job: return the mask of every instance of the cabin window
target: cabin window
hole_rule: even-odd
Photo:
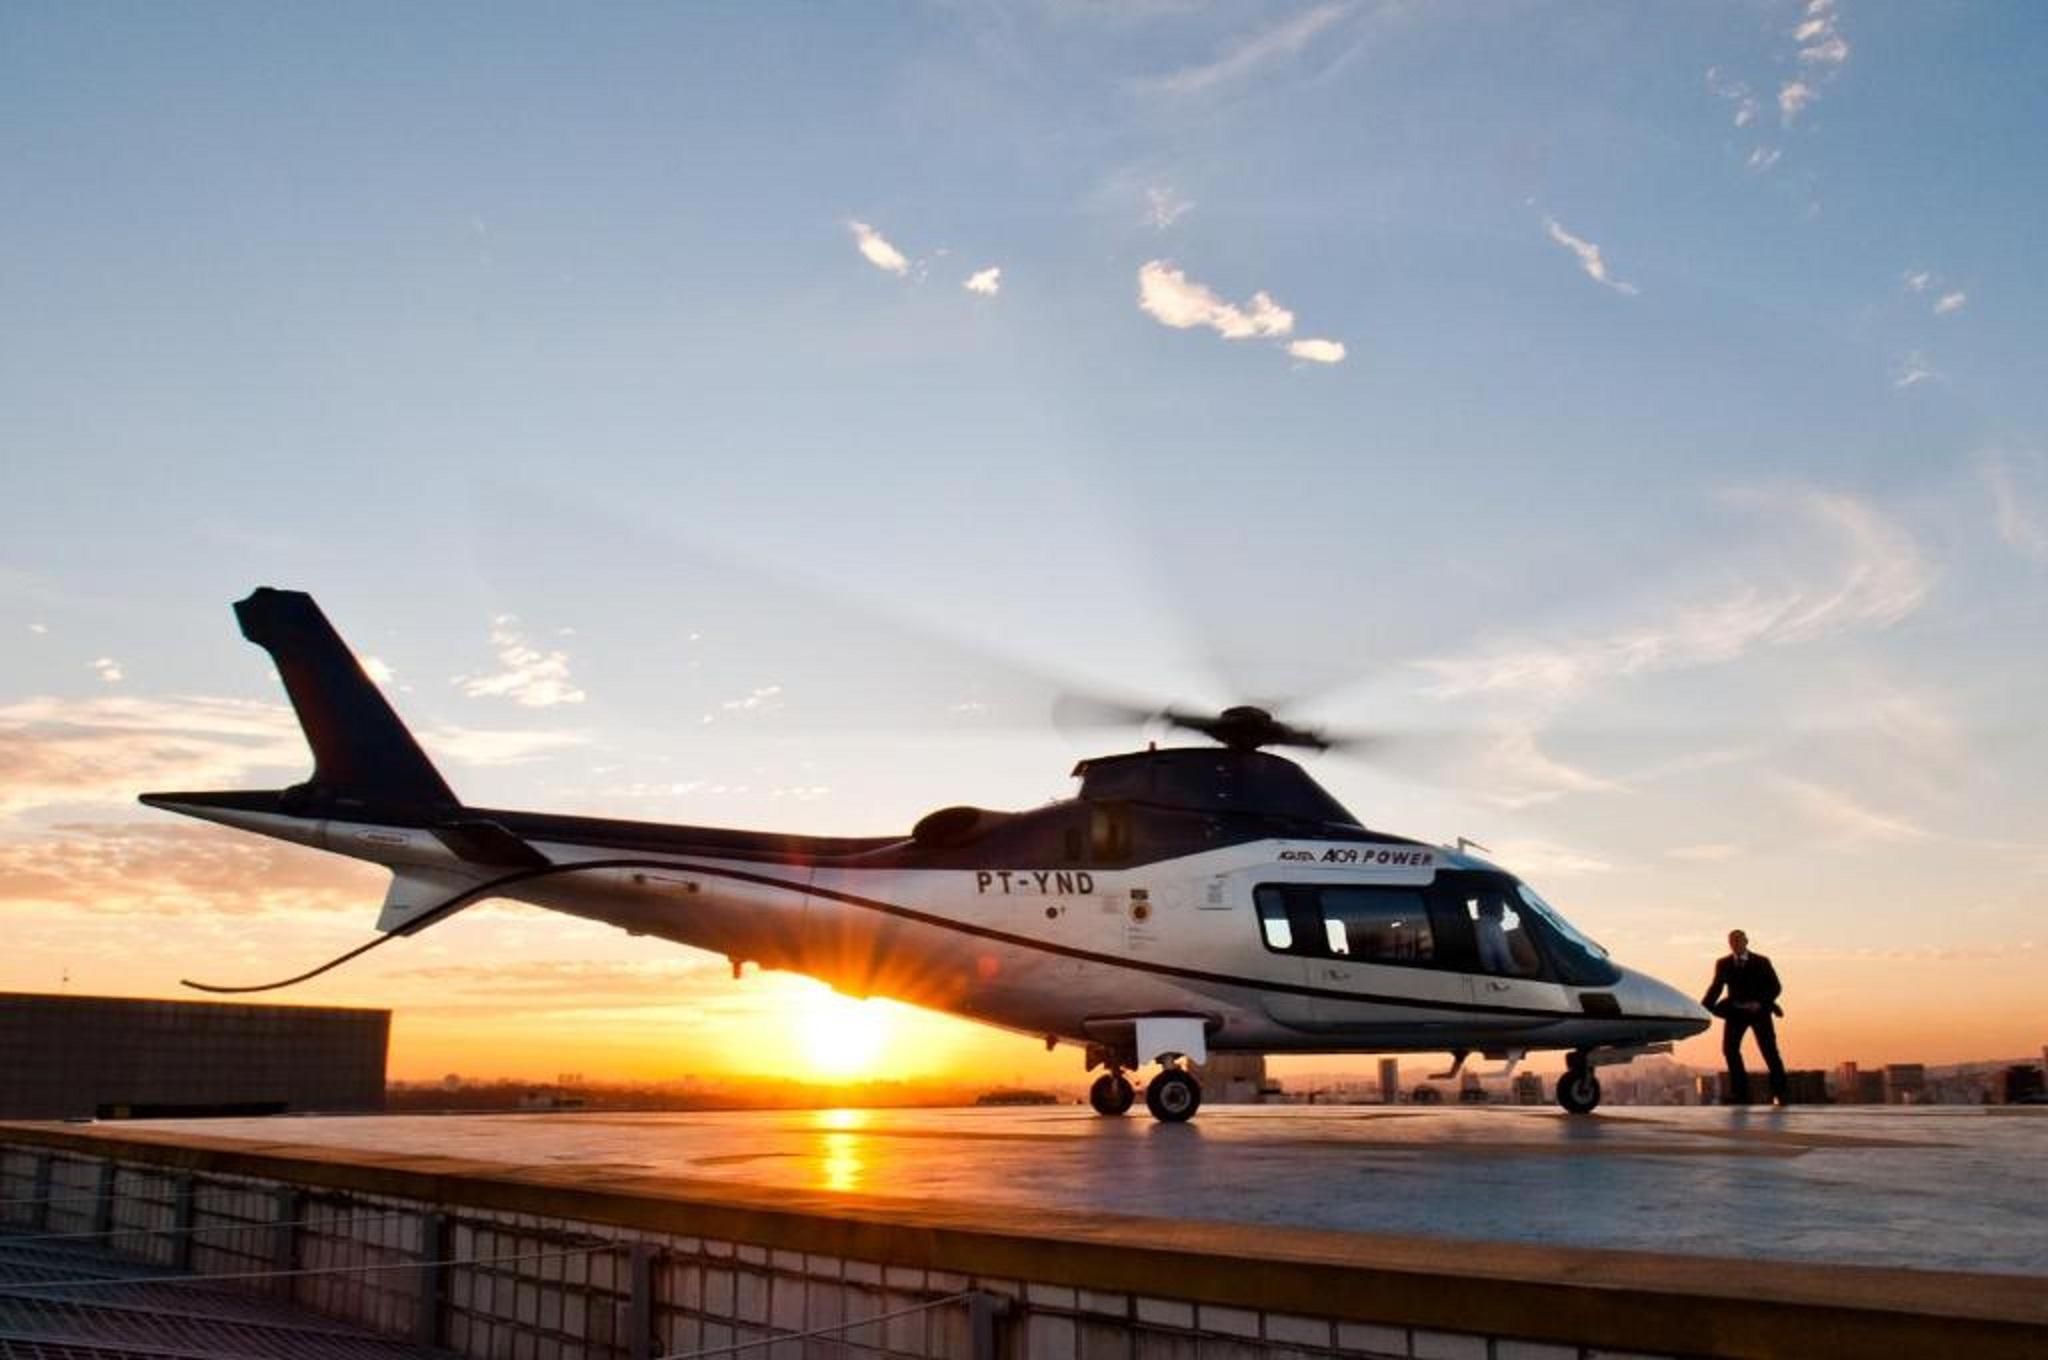
[[[1362,963],[1408,966],[1440,966],[1437,935],[1424,893],[1420,888],[1334,885],[1262,885],[1255,889],[1254,898],[1262,939],[1268,950],[1313,957],[1343,959]]]
[[[1129,857],[1131,846],[1131,830],[1127,814],[1122,809],[1100,806],[1091,809],[1090,834],[1090,850],[1092,862],[1109,864],[1120,863]]]
[[[1548,952],[1561,980],[1572,986],[1608,986],[1620,980],[1621,973],[1609,959],[1605,949],[1579,931],[1528,886],[1518,883],[1515,890],[1525,907],[1531,929],[1544,937]]]
[[[1262,936],[1268,949],[1280,952],[1292,952],[1294,936],[1288,916],[1284,890],[1265,885],[1256,890],[1255,898]]]
[[[1489,878],[1474,880],[1470,887],[1450,886],[1446,893],[1454,908],[1470,923],[1478,971],[1501,976],[1534,977],[1542,974],[1542,959],[1518,902],[1509,892],[1505,884]]]
[[[1429,964],[1435,959],[1434,938],[1424,893],[1414,888],[1334,887],[1322,887],[1319,893],[1329,953],[1366,963]]]

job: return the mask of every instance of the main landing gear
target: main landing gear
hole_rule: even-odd
[[[1581,1049],[1567,1055],[1566,1070],[1556,1083],[1556,1100],[1566,1112],[1577,1115],[1590,1113],[1597,1107],[1601,1096],[1601,1086],[1587,1052]]]
[[[1097,1114],[1105,1116],[1121,1116],[1130,1109],[1135,1099],[1135,1091],[1130,1081],[1117,1071],[1111,1070],[1096,1079],[1089,1091],[1089,1102]]]
[[[1190,1067],[1207,1061],[1206,1037],[1212,1023],[1210,1018],[1196,1014],[1174,1013],[1085,1022],[1083,1028],[1101,1036],[1087,1044],[1084,1070],[1102,1069],[1102,1075],[1091,1084],[1089,1104],[1100,1115],[1112,1117],[1125,1115],[1135,1101],[1135,1089],[1127,1073],[1157,1062],[1159,1070],[1145,1086],[1145,1104],[1154,1118],[1164,1123],[1182,1123],[1192,1118],[1201,1105],[1201,1086]]]
[[[1199,1083],[1191,1073],[1179,1067],[1167,1066],[1146,1085],[1144,1094],[1147,1108],[1154,1117],[1164,1123],[1181,1123],[1191,1119],[1200,1107],[1202,1095]],[[1089,1103],[1097,1114],[1112,1117],[1125,1115],[1134,1104],[1136,1092],[1131,1082],[1122,1072],[1112,1069],[1096,1079],[1089,1090]]]
[[[1164,1123],[1182,1123],[1192,1118],[1199,1108],[1201,1101],[1201,1086],[1192,1074],[1178,1067],[1166,1067],[1147,1084],[1145,1095],[1148,1109],[1154,1117]]]

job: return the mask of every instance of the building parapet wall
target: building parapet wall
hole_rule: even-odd
[[[2041,1356],[2048,1353],[2048,1290],[2029,1277],[1775,1263],[1068,1214],[1039,1214],[1020,1226],[968,1205],[762,1189],[731,1183],[241,1142],[176,1132],[0,1125],[0,1229],[112,1232],[113,1245],[163,1264],[213,1273],[291,1269],[314,1272],[262,1282],[323,1313],[477,1356],[641,1357],[759,1341],[971,1294],[1005,1301],[1005,1317],[977,1349],[973,1309],[940,1305],[871,1328],[886,1335],[776,1342],[742,1354],[774,1360],[848,1360],[881,1352],[907,1360],[1350,1360],[1433,1356],[1461,1360],[1563,1360],[1622,1351],[1638,1357]],[[429,1269],[419,1263],[457,1258],[474,1264]]]

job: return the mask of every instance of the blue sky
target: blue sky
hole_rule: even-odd
[[[1453,734],[1390,768],[1322,761],[1315,773],[1373,825],[1493,845],[1623,956],[1684,981],[1738,916],[1810,998],[1795,1060],[2035,1046],[2046,808],[2038,781],[2048,503],[2038,227],[2048,203],[2048,23],[2027,6],[1360,4],[465,7],[11,6],[0,17],[0,637],[0,755],[11,769],[0,898],[33,941],[0,984],[45,987],[66,963],[106,990],[165,991],[175,980],[108,963],[102,939],[166,914],[209,950],[204,892],[122,896],[110,866],[143,844],[167,882],[221,848],[206,831],[159,833],[118,794],[167,784],[284,782],[300,772],[263,660],[236,638],[225,604],[260,582],[315,590],[474,800],[728,823],[885,832],[944,802],[1022,806],[1062,792],[1071,759],[1127,739],[1061,736],[942,637],[1058,674],[1188,701],[1319,690],[1308,718]],[[286,951],[367,927],[360,880],[319,879],[319,909],[240,899],[233,940]],[[510,913],[526,960],[641,957],[574,928]],[[397,975],[361,974],[331,996],[404,996]]]

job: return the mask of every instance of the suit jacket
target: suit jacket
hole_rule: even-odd
[[[1730,1003],[1756,1002],[1769,1014],[1783,989],[1769,958],[1751,951],[1745,963],[1739,963],[1735,955],[1727,955],[1717,961],[1712,982],[1701,1003],[1707,1009],[1717,1014],[1725,1013],[1716,1006],[1724,991]]]

